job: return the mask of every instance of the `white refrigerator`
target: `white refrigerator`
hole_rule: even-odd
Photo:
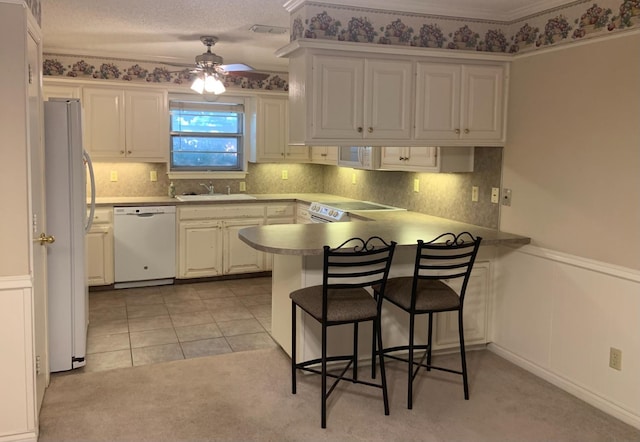
[[[71,370],[85,365],[88,318],[88,289],[85,259],[86,250],[85,235],[89,229],[93,218],[95,187],[91,161],[82,144],[82,128],[81,105],[79,99],[51,98],[44,103],[45,128],[45,147],[46,219],[47,229],[56,239],[47,249],[49,367],[51,372]],[[87,206],[87,168],[89,173],[91,201]]]

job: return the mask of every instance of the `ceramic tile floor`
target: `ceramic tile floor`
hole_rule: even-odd
[[[87,364],[81,371],[91,372],[227,353],[277,346],[270,336],[271,326],[271,277],[250,278],[241,279],[90,292],[89,297],[89,316],[90,322],[87,341]]]

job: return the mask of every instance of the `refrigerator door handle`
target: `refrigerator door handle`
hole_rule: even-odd
[[[85,234],[89,231],[92,225],[95,211],[95,181],[94,172],[90,155],[86,150],[83,150],[83,158],[89,170],[90,186],[91,195],[89,215],[88,216],[85,225]]]

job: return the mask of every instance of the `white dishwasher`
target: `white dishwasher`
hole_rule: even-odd
[[[148,206],[146,207],[114,207],[114,234],[115,288],[137,287],[170,284],[174,281],[176,269],[176,206]]]

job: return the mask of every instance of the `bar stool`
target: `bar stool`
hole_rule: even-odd
[[[465,401],[469,399],[463,324],[463,310],[465,295],[470,275],[482,238],[478,236],[474,238],[468,231],[457,235],[453,233],[446,233],[428,242],[418,240],[415,260],[414,275],[405,277],[389,278],[385,288],[374,286],[374,296],[378,300],[387,300],[409,314],[409,344],[382,349],[382,353],[386,357],[408,363],[408,392],[407,407],[412,410],[413,398],[413,382],[421,366],[428,371],[433,369],[462,375]],[[461,371],[431,365],[433,328],[433,315],[437,313],[457,310],[461,361]],[[428,313],[427,344],[414,345],[415,316]],[[459,294],[445,282],[462,277],[462,285]],[[372,358],[372,378],[376,373],[375,330],[374,330]],[[414,350],[426,350],[417,363],[414,358]],[[399,356],[396,352],[409,352],[406,358]]]
[[[321,375],[322,392],[321,405],[321,427],[326,429],[327,399],[340,381],[345,380],[355,383],[382,389],[385,415],[389,415],[389,410],[380,325],[380,308],[382,297],[377,300],[364,288],[376,285],[379,293],[384,293],[386,283],[396,242],[387,243],[382,238],[375,236],[365,240],[358,238],[351,238],[334,249],[324,245],[323,254],[323,271],[322,284],[293,291],[290,295],[292,302],[292,393],[296,395],[296,373],[298,369]],[[358,358],[358,324],[365,321],[372,321],[378,343],[373,345],[378,350],[381,378],[381,383],[376,383],[360,380],[357,375]],[[296,310],[297,306],[321,324],[322,331],[321,344],[321,357],[301,362],[296,362]],[[353,323],[353,354],[347,355],[327,356],[327,328],[332,326]],[[339,374],[327,372],[327,363],[339,361],[347,362]],[[336,379],[327,392],[327,377]],[[347,372],[352,365],[352,375],[348,377]]]

